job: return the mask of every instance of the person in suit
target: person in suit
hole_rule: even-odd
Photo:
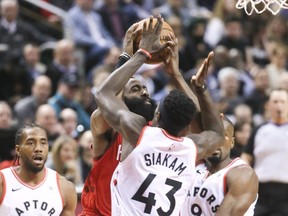
[[[57,42],[54,51],[53,56],[53,60],[48,66],[46,74],[51,80],[52,82],[52,95],[56,94],[58,84],[60,79],[67,74],[78,74],[77,67],[75,60],[75,46],[74,42],[68,39],[63,39],[58,41]]]
[[[52,84],[50,78],[44,75],[41,75],[36,78],[31,88],[32,90],[32,94],[21,99],[15,104],[14,109],[15,115],[18,121],[18,124],[21,126],[25,125],[25,124],[34,122],[35,118],[35,115],[36,111],[40,105],[47,103],[49,98],[51,94],[51,88]]]
[[[21,61],[23,58],[23,47],[28,43],[34,43],[38,45],[42,44],[48,41],[53,41],[53,38],[41,33],[40,31],[30,24],[22,20],[18,17],[19,9],[18,0],[2,0],[0,4],[1,9],[0,30],[0,98],[4,100],[11,100],[13,104],[20,98],[30,94],[28,86],[28,93],[27,90],[27,86],[24,80],[26,76],[21,69]]]
[[[68,12],[69,16],[68,22],[66,22],[66,28],[71,31],[73,39],[76,45],[84,50],[85,54],[85,65],[87,70],[91,69],[94,66],[102,60],[103,56],[111,47],[115,45],[115,42],[103,23],[101,16],[93,10],[94,0],[75,0],[75,6],[71,8]]]

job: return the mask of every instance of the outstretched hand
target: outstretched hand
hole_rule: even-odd
[[[165,71],[171,76],[172,76],[177,72],[179,72],[179,58],[178,43],[178,39],[175,37],[170,33],[165,37],[165,39],[168,43],[168,45],[166,48],[168,51],[168,56],[167,54],[165,61],[164,59]]]
[[[206,81],[205,81],[207,77],[208,69],[212,60],[214,56],[214,52],[212,50],[205,59],[201,66],[198,70],[196,74],[197,75],[193,75],[190,82],[191,86],[192,89],[196,92],[203,92],[205,89]]]
[[[137,31],[137,29],[139,26],[139,22],[134,24],[126,31],[125,36],[123,42],[123,52],[125,52],[129,55],[132,56],[133,54],[133,43],[135,38],[138,33],[138,31],[142,31],[139,29]]]
[[[152,55],[155,53],[160,51],[167,47],[169,43],[167,42],[163,44],[160,43],[160,37],[162,29],[163,21],[163,19],[160,14],[157,17],[157,21],[155,25],[153,25],[153,16],[150,16],[150,18],[148,24],[145,22],[143,23],[142,38],[139,45],[139,48],[142,48],[146,50]]]

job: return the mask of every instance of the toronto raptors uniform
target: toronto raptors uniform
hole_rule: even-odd
[[[45,168],[45,176],[43,180],[37,185],[33,187],[21,181],[12,167],[0,170],[3,181],[3,194],[0,198],[0,215],[11,216],[58,216],[61,214],[63,207],[63,200],[60,192],[58,180],[58,174],[53,170]]]
[[[145,126],[143,130],[136,147],[124,161],[120,162],[113,174],[111,182],[112,212],[112,216],[163,215],[179,216],[180,209],[184,202],[191,184],[191,179],[193,179],[195,174],[196,147],[191,139],[171,136],[161,128]]]
[[[79,216],[86,216],[90,215],[97,216],[111,216],[111,208],[110,183],[112,175],[115,169],[119,162],[120,158],[121,149],[122,137],[121,135],[117,133],[111,143],[111,144],[103,156],[99,160],[93,159],[93,166],[86,179],[84,187],[82,193],[81,202],[82,200],[83,210]]]
[[[226,182],[226,177],[230,170],[238,166],[245,166],[248,164],[239,158],[235,158],[231,163],[224,168],[213,174],[209,176],[209,172],[204,162],[196,166],[196,178],[192,187],[188,194],[188,197],[185,202],[184,207],[181,213],[181,216],[214,216],[225,196],[227,187]],[[254,208],[256,203],[256,199],[244,215],[245,216],[254,216]]]

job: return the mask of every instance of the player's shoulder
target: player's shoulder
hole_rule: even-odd
[[[238,166],[233,167],[229,172],[227,176],[228,179],[226,180],[232,180],[232,182],[240,182],[242,183],[254,181],[257,182],[258,180],[257,174],[256,173],[254,169],[249,165],[244,162],[244,163]]]
[[[60,190],[63,191],[67,192],[75,190],[75,186],[74,183],[73,183],[65,178],[65,177],[58,174],[58,178],[57,176],[58,179]]]

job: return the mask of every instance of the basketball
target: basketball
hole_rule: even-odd
[[[148,60],[144,63],[149,64],[157,64],[161,63],[165,59],[168,54],[168,49],[165,48],[165,49],[160,52],[155,53],[153,54],[151,59]],[[169,24],[167,22],[163,21],[162,29],[160,37],[160,43],[164,43],[163,44],[166,42],[166,38],[165,37],[170,33],[173,35],[171,36],[175,38],[175,35],[173,30]],[[133,49],[133,53],[135,53],[139,48],[139,44],[141,40],[142,35],[142,31],[140,31],[139,31],[134,40]],[[147,18],[141,21],[140,20],[139,26],[137,30],[140,29],[142,30],[144,22],[147,22],[147,26],[148,26],[149,20],[151,18]],[[153,27],[155,26],[157,22],[157,18],[153,18]]]

